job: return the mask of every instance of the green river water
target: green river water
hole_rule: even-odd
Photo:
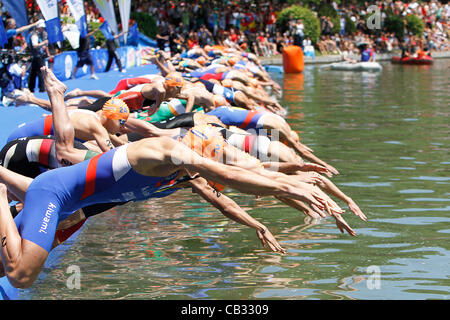
[[[449,59],[443,59],[430,66],[401,66],[383,63],[383,72],[376,73],[332,71],[322,66],[310,66],[300,75],[272,74],[284,89],[281,103],[289,109],[288,122],[299,132],[304,143],[314,149],[315,154],[338,169],[342,174],[331,179],[335,184],[356,201],[368,218],[365,223],[348,211],[343,215],[357,233],[356,238],[340,233],[331,218],[315,221],[271,198],[257,198],[231,192],[227,194],[269,228],[287,251],[285,255],[270,252],[262,248],[253,230],[228,220],[197,196],[186,190],[165,198],[115,209],[90,219],[78,235],[53,252],[41,275],[32,288],[21,292],[21,299],[449,299],[450,281],[450,149],[449,142],[450,112]],[[71,288],[67,285],[72,265],[80,271],[80,288]],[[345,203],[337,201],[346,210]]]

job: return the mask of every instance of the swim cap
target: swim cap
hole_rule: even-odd
[[[300,140],[299,136],[297,132],[293,130],[291,130],[291,136],[296,142],[300,142]]]
[[[231,57],[233,58],[229,58],[228,61],[231,66],[234,66],[238,61],[239,60],[235,57]]]
[[[216,159],[220,154],[224,146],[225,142],[222,135],[218,131],[215,127],[207,124],[192,127],[185,135],[182,140],[183,143],[202,156],[212,159]]]
[[[183,80],[181,77],[173,76],[168,76],[170,77],[166,77],[165,82],[166,85],[170,87],[183,87]]]
[[[129,116],[129,109],[127,105],[122,99],[116,98],[112,98],[105,102],[105,103],[102,108],[102,113],[106,118],[116,120],[127,120]]]
[[[199,64],[204,65],[206,62],[206,58],[202,56],[198,57],[196,60]]]
[[[233,87],[233,80],[231,79],[226,79],[222,80],[222,86],[226,87],[228,88]]]
[[[228,105],[228,104],[226,100],[223,96],[219,95],[215,95],[213,96],[214,104],[214,105],[216,108],[220,106]]]
[[[182,142],[189,147],[194,151],[202,156],[213,160],[217,160],[223,151],[224,145],[225,147],[225,142],[223,137],[216,128],[208,124],[196,126],[190,129],[183,138]],[[208,180],[208,184],[218,191],[222,191],[226,188],[222,185]]]
[[[254,88],[258,87],[259,84],[257,79],[254,78],[250,80],[250,84],[254,87],[256,87]]]

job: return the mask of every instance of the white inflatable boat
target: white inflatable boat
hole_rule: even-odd
[[[350,71],[381,71],[382,67],[379,63],[375,62],[360,62],[356,63],[346,62],[336,62],[338,63],[334,63],[330,64],[330,68],[333,70]]]

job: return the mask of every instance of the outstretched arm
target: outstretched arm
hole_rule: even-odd
[[[223,194],[215,193],[212,187],[210,187],[205,179],[200,177],[190,181],[190,183],[195,191],[199,195],[219,210],[226,217],[239,223],[250,227],[256,230],[257,235],[263,246],[268,246],[272,251],[284,253],[286,252],[279,244],[267,228],[262,224],[252,217],[231,199]]]
[[[279,195],[304,201],[315,206],[320,209],[325,209],[325,199],[315,191],[301,189],[282,182],[275,181],[239,167],[226,165],[200,156],[182,143],[167,139],[167,147],[165,151],[165,162],[175,164],[181,169],[184,168],[189,172],[198,173],[205,178],[230,187],[235,189],[244,193],[259,195]]]
[[[146,121],[138,119],[130,118],[125,122],[125,128],[131,131],[133,131],[145,137],[155,137],[166,136],[171,137],[179,134],[180,130],[179,128],[173,129],[161,129]]]

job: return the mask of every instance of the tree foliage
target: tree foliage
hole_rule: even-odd
[[[286,31],[288,28],[288,24],[291,19],[302,19],[304,26],[305,37],[309,36],[312,42],[315,43],[317,42],[319,38],[321,33],[319,20],[314,13],[310,10],[301,6],[294,5],[289,7],[282,10],[277,18],[277,24],[281,29],[282,31]]]

